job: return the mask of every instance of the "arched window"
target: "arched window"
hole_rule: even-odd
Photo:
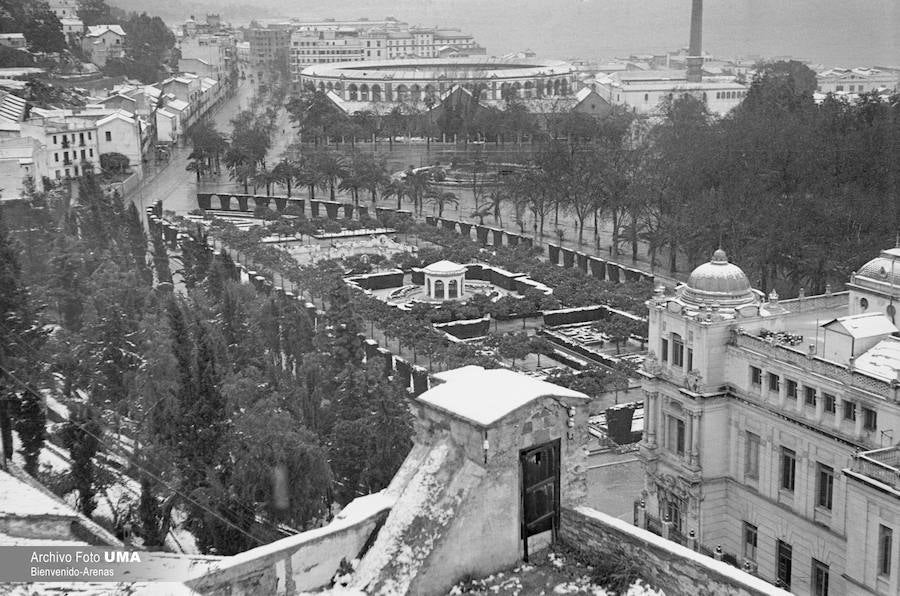
[[[427,278],[426,282],[427,288],[427,296],[432,297],[433,297],[431,280]]]
[[[448,298],[454,299],[458,297],[458,282],[455,280],[451,280],[448,285]]]
[[[349,98],[350,101],[358,101],[358,88],[356,84],[352,83],[348,86]]]
[[[371,97],[372,101],[381,101],[382,97],[382,90],[379,84],[374,84],[371,89]]]
[[[369,101],[369,88],[367,84],[362,84],[359,89],[360,97],[360,101]]]
[[[649,94],[647,93],[645,93],[644,98],[644,103],[649,102]]]
[[[444,299],[445,295],[444,294],[444,283],[440,280],[436,280],[434,283],[434,299]]]
[[[868,306],[869,306],[868,301],[865,297],[859,299],[859,305],[861,310],[863,311],[867,310]]]

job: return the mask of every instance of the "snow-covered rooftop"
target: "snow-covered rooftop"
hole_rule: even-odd
[[[34,488],[5,472],[0,471],[0,517],[25,517],[56,516],[77,518],[76,513],[59,502],[42,493]]]
[[[442,260],[426,266],[423,270],[426,274],[460,274],[465,273],[466,269],[463,265],[447,260]]]
[[[544,397],[559,397],[589,400],[588,395],[505,369],[485,369],[479,366],[467,366],[435,374],[435,377],[445,382],[421,394],[417,399],[425,403],[469,420],[483,426],[488,426],[528,403]]]
[[[854,365],[856,369],[876,377],[891,381],[897,379],[900,368],[900,338],[892,337],[887,337],[868,350],[857,358]]]
[[[897,327],[882,313],[870,313],[866,314],[851,315],[838,318],[823,325],[827,329],[846,334],[858,339],[883,335],[888,335],[898,331]]]

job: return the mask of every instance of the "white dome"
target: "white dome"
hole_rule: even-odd
[[[426,266],[423,270],[425,274],[434,275],[462,275],[466,273],[466,267],[451,261],[443,260]]]
[[[724,250],[718,248],[710,261],[699,266],[691,274],[686,284],[682,289],[681,297],[684,302],[697,306],[716,303],[721,307],[732,308],[754,303],[757,298],[751,287],[749,280],[740,267],[730,263]]]

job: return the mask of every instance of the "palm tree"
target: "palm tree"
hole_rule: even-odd
[[[401,180],[397,178],[391,178],[389,182],[383,186],[382,193],[382,199],[389,199],[393,197],[397,197],[397,210],[402,209],[402,202],[403,198],[408,197],[408,187],[404,180]]]
[[[344,179],[348,174],[343,158],[338,154],[330,152],[322,152],[317,154],[314,160],[316,168],[320,176],[320,187],[329,190],[331,200],[335,201],[335,189],[339,180]]]
[[[415,211],[421,215],[424,197],[430,190],[430,183],[427,171],[423,170],[416,171],[409,167],[404,174],[404,181],[408,187],[407,195],[412,199]]]
[[[435,189],[430,189],[424,199],[435,206],[437,210],[437,216],[442,217],[444,208],[448,205],[459,206],[459,199],[456,194],[450,191],[446,191]]]
[[[276,164],[272,171],[274,181],[280,184],[286,188],[287,196],[291,196],[292,183],[297,176],[299,169],[296,163],[287,159],[283,159]]]
[[[240,184],[242,184],[244,188],[244,194],[249,194],[249,184],[254,178],[256,169],[253,164],[245,163],[239,163],[230,168],[231,172],[231,178]]]
[[[383,188],[390,183],[390,177],[387,172],[386,166],[386,162],[384,158],[377,160],[373,158],[368,167],[364,173],[362,181],[362,187],[370,192],[373,204],[376,202],[378,190]]]

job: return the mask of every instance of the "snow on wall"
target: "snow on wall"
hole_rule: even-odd
[[[790,593],[724,562],[706,556],[626,522],[588,507],[577,507],[573,509],[563,508],[561,515],[561,540],[585,552],[596,553],[608,552],[614,548],[623,548],[641,561],[641,565],[646,568],[646,577],[651,577],[664,588],[668,596],[692,595],[698,593],[734,596],[789,596]]]
[[[445,440],[432,447],[400,495],[372,547],[364,557],[350,586],[370,594],[397,595],[408,593],[410,586],[446,527],[453,517],[463,496],[451,490],[451,481],[459,468],[460,454]]]

